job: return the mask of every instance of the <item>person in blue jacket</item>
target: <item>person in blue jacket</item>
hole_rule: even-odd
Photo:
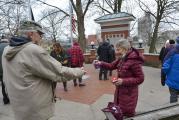
[[[178,77],[179,71],[179,37],[177,37],[176,40],[177,43],[175,47],[170,51],[169,52],[165,58],[164,61],[162,68],[162,73],[163,71],[166,75],[166,79],[165,84],[169,87],[170,95],[170,103],[173,103],[178,101],[179,89],[179,75]]]

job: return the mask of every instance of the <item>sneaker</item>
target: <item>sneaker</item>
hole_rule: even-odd
[[[83,83],[79,83],[79,85],[80,87],[85,86],[87,86]]]

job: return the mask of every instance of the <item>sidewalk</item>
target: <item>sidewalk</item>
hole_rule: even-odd
[[[88,75],[90,75],[90,79],[84,81],[87,85],[83,87],[74,87],[72,81],[68,82],[68,92],[64,92],[62,83],[59,83],[56,90],[56,93],[58,97],[63,98],[60,100],[58,100],[55,106],[56,108],[55,113],[56,119],[54,120],[104,120],[105,118],[104,114],[100,110],[105,107],[109,101],[113,101],[113,97],[114,87],[111,83],[110,80],[105,81],[101,80],[103,81],[98,80],[98,70],[95,70],[92,65],[88,64],[84,66],[87,71],[88,71]],[[160,69],[153,68],[149,67],[143,67],[145,76],[145,80],[143,84],[140,86],[139,99],[137,107],[137,112],[142,112],[151,110],[160,107],[169,103],[169,93],[167,87],[162,87],[160,84]],[[10,105],[4,106],[2,103],[2,95],[0,92],[0,120],[14,120],[13,117],[13,112],[11,111],[11,107]]]

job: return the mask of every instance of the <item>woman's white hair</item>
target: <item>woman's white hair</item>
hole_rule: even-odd
[[[126,39],[123,38],[119,40],[116,45],[116,48],[123,48],[127,50],[131,47],[129,41]]]
[[[165,48],[166,48],[170,45],[169,40],[166,40],[165,44]]]

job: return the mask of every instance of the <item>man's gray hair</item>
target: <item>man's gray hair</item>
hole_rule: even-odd
[[[16,36],[19,36],[27,38],[30,36],[27,35],[27,31],[18,31],[18,35]]]
[[[127,50],[131,47],[129,41],[126,39],[123,38],[119,40],[116,45],[116,48],[123,48]]]

